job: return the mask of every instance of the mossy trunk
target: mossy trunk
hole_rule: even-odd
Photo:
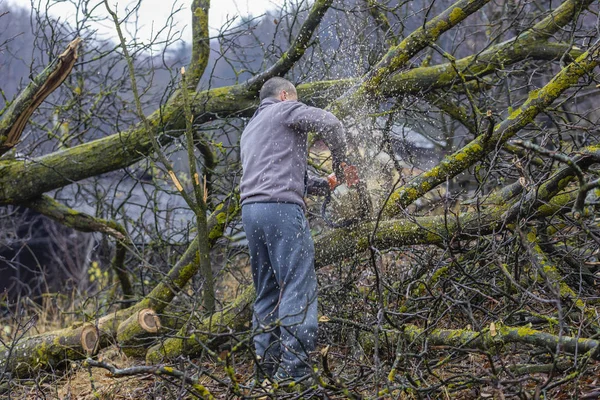
[[[62,187],[83,179],[119,169],[133,164],[151,153],[153,149],[149,135],[158,135],[159,142],[165,145],[184,132],[185,122],[181,96],[177,96],[147,118],[153,131],[148,133],[141,124],[123,132],[116,133],[112,135],[30,160],[0,160],[0,204],[15,204],[35,198],[46,192]],[[255,93],[249,93],[244,85],[236,85],[192,93],[192,112],[196,117],[194,123],[199,125],[211,121],[219,115],[244,116],[251,116],[258,104]],[[347,80],[307,83],[297,87],[299,96],[308,100],[317,93],[326,89],[339,94],[340,89],[348,86]],[[168,136],[159,132],[169,132]]]
[[[72,360],[79,360],[96,354],[99,348],[99,335],[97,327],[90,323],[24,338],[12,346],[0,343],[0,371],[10,372],[13,376],[21,378],[33,376],[40,370],[63,368]]]
[[[456,349],[464,348],[466,352],[473,348],[490,351],[500,351],[503,346],[512,343],[530,345],[545,349],[554,354],[558,349],[569,354],[582,354],[589,353],[592,358],[598,360],[600,356],[599,348],[600,342],[595,339],[556,335],[526,327],[512,327],[499,324],[492,324],[479,332],[466,329],[436,329],[430,330],[408,324],[404,326],[402,331],[389,330],[381,335],[387,335],[387,341],[380,341],[380,343],[397,343],[400,335],[406,345],[419,345],[426,342],[428,346],[449,346]],[[373,335],[365,332],[361,337],[363,346],[367,346],[367,350],[372,350]]]
[[[465,212],[451,216],[432,216],[380,221],[377,225],[373,223],[365,223],[348,230],[337,229],[319,237],[315,242],[316,264],[317,268],[323,266],[328,265],[359,254],[365,251],[372,245],[379,249],[385,249],[402,246],[423,244],[434,245],[442,245],[450,240],[458,240],[492,233],[516,217],[513,209],[519,209],[519,200],[512,203],[496,206],[488,206],[482,203],[480,212]],[[564,205],[572,204],[575,200],[577,194],[555,195],[563,186],[552,187],[553,190],[546,190],[548,185],[541,185],[539,195],[535,197],[536,202],[533,206],[531,212],[537,218],[567,211]],[[557,175],[557,179],[563,177],[562,173],[566,170]],[[568,177],[561,180],[568,183]],[[367,239],[371,236],[372,243]],[[542,205],[544,201],[548,203]]]
[[[142,357],[146,354],[147,348],[155,339],[161,327],[161,323],[160,319],[153,309],[142,309],[134,314],[126,320],[120,324],[117,330],[117,341],[120,348],[126,355],[134,357]]]
[[[228,306],[211,316],[204,319],[200,325],[195,327],[194,332],[190,333],[187,327],[182,328],[174,337],[168,338],[162,342],[157,344],[149,349],[146,356],[147,363],[154,364],[183,355],[194,355],[199,353],[206,347],[214,348],[224,341],[215,340],[215,336],[220,333],[233,331],[238,332],[249,328],[249,323],[251,319],[252,309],[252,305],[255,295],[255,291],[253,287],[249,286]]]

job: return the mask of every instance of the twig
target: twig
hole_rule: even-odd
[[[159,159],[166,169],[174,184],[179,192],[190,208],[194,209],[194,203],[190,196],[185,191],[182,184],[177,177],[169,161],[163,152],[155,136],[155,131],[150,124],[143,111],[135,75],[135,69],[132,58],[129,53],[124,36],[120,27],[120,23],[117,15],[110,7],[107,0],[104,3],[107,10],[113,19],[125,60],[127,62],[135,105],[138,116],[141,120],[147,135],[150,139],[153,148]]]
[[[566,164],[574,170],[580,185],[578,195],[573,207],[573,212],[575,219],[580,219],[583,212],[583,208],[587,192],[599,186],[600,186],[600,179],[587,183],[585,176],[581,168],[577,165],[576,161],[564,154],[549,150],[533,143],[520,140],[516,140],[512,142],[518,146],[531,150],[540,154],[546,155],[553,159]]]
[[[562,162],[573,168],[581,185],[585,185],[585,177],[582,170],[576,163],[573,159],[564,154],[555,151],[549,150],[545,148],[530,142],[526,142],[522,140],[514,140],[512,143],[514,144],[547,156],[560,162]]]
[[[214,397],[206,387],[200,383],[198,379],[190,377],[187,373],[173,368],[161,365],[143,366],[137,366],[120,369],[113,365],[104,362],[98,361],[88,358],[84,363],[85,366],[100,368],[103,368],[109,371],[113,377],[123,377],[144,374],[152,374],[158,376],[165,375],[177,378],[190,385],[205,399],[214,399]]]

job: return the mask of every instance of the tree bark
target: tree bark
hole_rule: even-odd
[[[32,376],[41,369],[52,369],[62,367],[71,360],[79,360],[96,354],[99,348],[99,334],[97,328],[92,324],[87,323],[78,326],[36,335],[17,342],[13,345],[4,345],[0,342],[0,369],[11,373],[16,377],[22,378]]]
[[[180,355],[192,355],[197,354],[207,347],[214,348],[228,338],[228,333],[233,332],[238,332],[248,328],[252,312],[252,305],[255,295],[255,291],[253,287],[249,286],[227,307],[220,311],[204,319],[199,326],[196,326],[191,334],[186,327],[182,328],[175,337],[168,338],[152,347],[148,351],[146,357],[147,363],[154,364],[162,362]]]
[[[403,331],[390,331],[389,334],[401,336],[411,343],[427,342],[428,345],[441,346],[450,346],[454,348],[475,348],[483,350],[493,350],[510,343],[528,344],[546,349],[550,352],[563,351],[570,354],[582,354],[590,352],[594,359],[598,360],[600,355],[598,350],[600,342],[594,339],[566,336],[559,336],[526,327],[511,327],[496,323],[493,328],[487,328],[479,332],[466,329],[437,329],[429,330],[413,325],[406,325]]]
[[[154,340],[161,327],[160,319],[153,309],[142,309],[120,324],[117,330],[117,342],[124,353],[129,356],[137,357],[141,357],[145,355],[147,351],[147,346]]]

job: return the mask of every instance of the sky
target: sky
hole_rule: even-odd
[[[174,17],[178,29],[183,30],[183,39],[189,42],[191,35],[190,23],[191,19],[191,0],[143,0],[139,11],[140,27],[138,36],[140,40],[147,41],[157,29],[164,26],[175,4],[175,9],[181,8],[181,11],[177,12]],[[287,0],[212,0],[209,15],[209,23],[211,35],[215,35],[218,29],[228,19],[238,16],[260,16],[268,9],[278,9]],[[55,17],[66,18],[72,22],[77,11],[73,3],[80,2],[77,0],[35,0],[35,3],[49,3],[49,13]],[[102,0],[86,0],[90,9],[95,8],[92,15],[99,16],[104,16],[108,15]],[[109,5],[114,9],[117,4],[118,15],[124,15],[126,8],[138,2],[129,0],[109,0]],[[102,35],[112,35],[115,28],[106,23],[94,25]],[[6,2],[29,8],[31,4],[31,0],[10,0]]]

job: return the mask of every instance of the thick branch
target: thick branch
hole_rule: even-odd
[[[390,48],[386,54],[358,84],[347,95],[330,105],[330,110],[340,118],[348,114],[356,103],[364,100],[366,96],[374,94],[379,88],[382,82],[393,73],[406,65],[410,59],[439,38],[441,34],[447,31],[461,22],[467,17],[484,6],[490,0],[459,0],[440,14],[417,29],[396,46]]]
[[[74,210],[60,203],[48,196],[44,195],[39,198],[26,202],[23,205],[36,211],[56,221],[65,226],[84,232],[98,232],[106,234],[120,241],[129,242],[124,228],[116,222],[94,217],[88,214]]]
[[[33,113],[46,98],[50,94],[59,87],[70,73],[78,57],[78,49],[81,39],[77,38],[68,45],[66,50],[40,74],[30,83],[10,106],[0,121],[0,156],[8,151],[18,143],[22,133],[29,119]]]
[[[133,298],[133,290],[130,278],[126,270],[123,265],[126,252],[126,246],[130,244],[125,228],[116,222],[94,217],[88,214],[74,210],[60,203],[48,196],[44,195],[36,199],[24,203],[23,205],[36,211],[47,217],[52,219],[65,226],[84,232],[98,232],[106,234],[116,239],[116,250],[112,265],[116,275],[120,282],[125,300]]]
[[[437,166],[415,178],[401,188],[392,195],[385,211],[387,215],[393,215],[441,183],[463,171],[477,162],[503,144],[525,126],[532,122],[537,115],[568,89],[576,84],[582,76],[590,72],[598,65],[600,53],[600,45],[597,44],[562,70],[544,87],[530,93],[528,99],[521,106],[495,127],[491,138],[486,134],[481,135],[458,151],[451,155],[446,156]]]
[[[70,327],[65,329],[44,333],[26,338],[15,343],[6,345],[0,341],[0,372],[10,372],[17,377],[28,377],[33,375],[41,369],[46,369],[63,367],[70,360],[81,359],[96,354],[99,348],[99,337],[97,329],[91,324],[83,324],[78,326]]]
[[[546,59],[554,59],[568,53],[571,57],[575,58],[581,55],[580,51],[560,44],[547,42],[548,38],[572,21],[581,10],[589,6],[594,0],[567,0],[542,20],[515,38],[491,47],[479,54],[458,60],[453,68],[451,62],[427,68],[419,68],[394,75],[391,79],[394,83],[383,88],[393,87],[388,94],[414,92],[425,89],[431,89],[443,87],[448,85],[458,78],[457,70],[468,80],[483,76],[503,67],[522,60],[527,57]]]
[[[206,347],[215,348],[224,341],[218,339],[218,334],[225,333],[220,339],[228,339],[227,333],[241,331],[246,327],[251,318],[252,310],[251,305],[255,296],[255,291],[253,286],[247,286],[244,290],[232,303],[220,311],[205,319],[196,327],[191,335],[187,327],[182,328],[176,336],[168,338],[164,341],[155,345],[148,350],[146,357],[147,363],[153,364],[182,355],[191,355],[198,354]]]
[[[459,240],[470,239],[490,234],[505,226],[507,222],[507,216],[517,216],[509,213],[512,208],[510,204],[490,208],[481,213],[473,212],[466,212],[451,216],[416,217],[395,220],[379,221],[374,235],[375,223],[365,223],[348,231],[339,229],[322,236],[315,241],[316,267],[328,265],[359,254],[372,247],[382,250],[408,245],[427,244],[431,245],[448,243],[453,240]],[[568,210],[563,207],[574,202],[576,195],[572,194],[565,196],[557,196],[555,200],[532,211],[538,217],[552,215],[561,210]],[[367,239],[371,236],[371,242]]]
[[[568,205],[572,204],[578,196],[576,192],[560,194],[574,177],[571,167],[562,169],[538,187],[533,188],[520,199],[511,200],[520,192],[517,188],[518,183],[492,195],[479,206],[482,212],[467,212],[449,216],[417,217],[384,221],[380,221],[374,234],[375,223],[362,224],[350,230],[336,230],[319,237],[315,242],[316,262],[317,266],[325,266],[360,253],[368,249],[371,245],[383,250],[394,247],[419,244],[441,244],[450,240],[467,239],[493,233],[497,229],[515,221],[520,217],[539,218],[569,211]],[[576,160],[580,168],[585,169],[600,159],[600,153],[592,147],[581,152],[585,154]],[[367,240],[372,235],[372,244]]]
[[[277,76],[282,76],[290,70],[294,65],[304,54],[307,48],[312,35],[320,23],[326,12],[333,2],[333,0],[317,0],[314,3],[305,21],[301,27],[299,33],[291,44],[289,49],[282,55],[278,61],[265,71],[260,74],[253,77],[246,82],[247,90],[251,93],[257,93],[263,83],[272,77]]]
[[[0,160],[0,204],[16,204],[35,197],[46,192],[86,178],[128,166],[147,156],[153,150],[149,135],[156,134],[160,142],[165,145],[184,132],[185,123],[181,96],[174,96],[168,103],[147,118],[153,133],[148,133],[141,124],[128,131],[116,134],[44,156],[29,160]],[[197,125],[217,118],[232,115],[243,116],[251,115],[256,106],[254,93],[248,93],[242,85],[238,85],[199,92],[192,101],[192,110]],[[341,80],[299,85],[298,90],[300,97],[308,99],[326,89],[340,89],[348,86],[348,80]],[[170,135],[162,135],[167,129]]]
[[[558,60],[567,53],[572,61],[583,53],[580,49],[573,49],[570,45],[559,43],[551,43],[543,41],[532,41],[530,36],[525,35],[492,47],[477,55],[469,56],[452,63],[446,63],[429,67],[419,67],[393,75],[380,90],[384,96],[395,96],[448,87],[462,82],[461,75],[466,82],[478,79],[511,65],[529,58],[543,60]]]
[[[429,345],[446,346],[451,346],[455,348],[478,348],[484,350],[492,349],[499,345],[514,343],[527,344],[544,348],[551,352],[555,352],[558,348],[570,354],[581,354],[594,351],[600,345],[597,340],[592,339],[555,335],[525,327],[511,327],[496,323],[493,333],[488,329],[478,332],[465,329],[436,329],[429,331],[413,325],[406,325],[402,335],[412,342],[426,340]],[[598,360],[598,352],[594,352]]]
[[[120,347],[127,356],[136,356],[140,357],[146,355],[147,346],[153,341],[161,327],[161,321],[157,314],[152,309],[142,309],[120,324],[117,330],[117,340]]]

